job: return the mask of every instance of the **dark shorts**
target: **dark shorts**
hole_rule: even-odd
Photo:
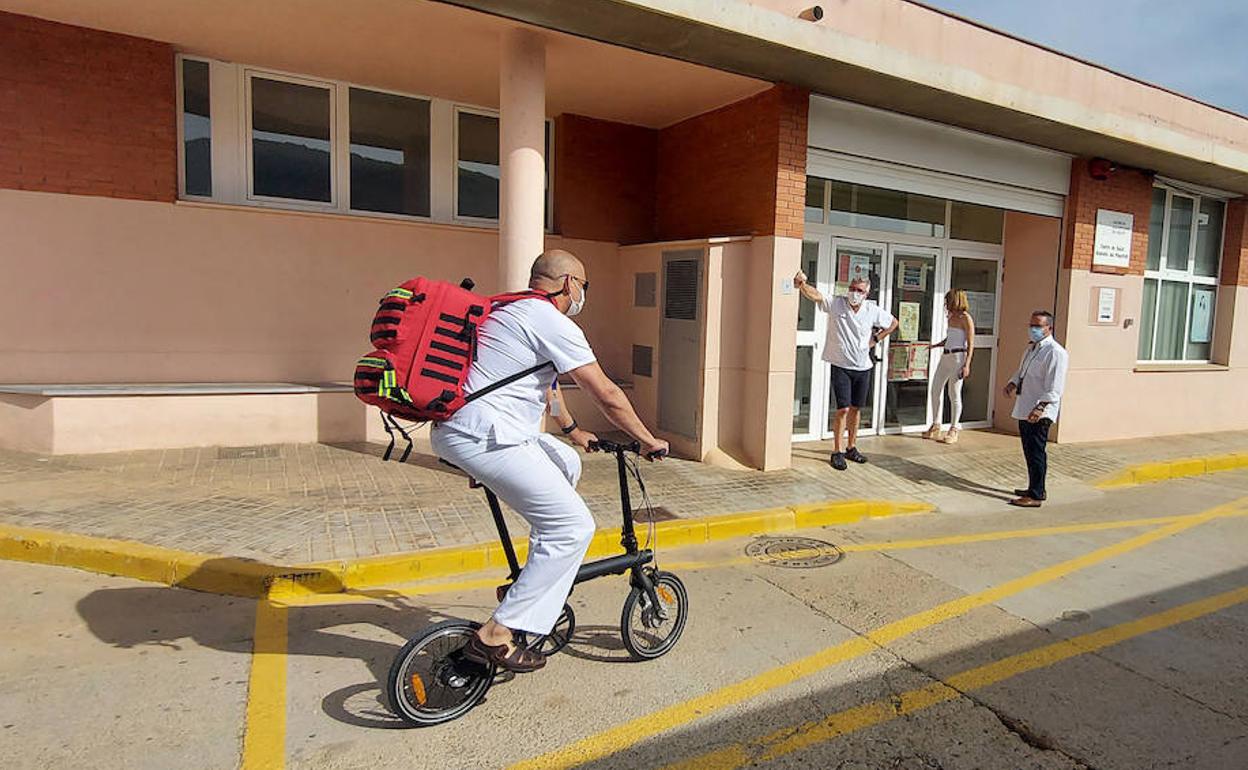
[[[833,389],[837,408],[842,409],[850,407],[861,408],[867,405],[870,396],[873,379],[874,369],[860,370],[854,370],[846,369],[833,365],[831,371]]]

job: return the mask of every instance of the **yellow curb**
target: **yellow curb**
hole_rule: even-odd
[[[1248,453],[1229,453],[1225,454],[1183,458],[1161,462],[1153,462],[1134,465],[1101,480],[1095,486],[1100,489],[1118,489],[1173,479],[1190,477],[1225,471],[1248,468]]]
[[[416,580],[459,575],[507,565],[501,544],[489,543],[352,560],[339,560],[292,566],[278,566],[247,559],[183,551],[140,543],[52,531],[0,525],[0,559],[63,566],[207,592],[247,597],[281,597],[314,594],[330,594]],[[799,505],[748,512],[656,523],[655,538],[663,548],[680,547],[765,533],[851,523],[865,518],[928,512],[933,506],[920,503],[858,500]],[[586,555],[592,559],[620,553],[620,528],[598,530]],[[527,551],[527,540],[516,540],[517,557],[523,562]],[[644,546],[648,527],[640,523],[637,533]]]

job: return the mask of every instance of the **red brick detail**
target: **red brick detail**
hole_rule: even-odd
[[[803,235],[808,92],[781,84],[761,94],[677,124],[659,132],[656,217],[656,236],[660,241],[716,235]]]
[[[1226,212],[1221,276],[1220,283],[1226,286],[1248,286],[1248,199],[1238,198],[1228,202]]]
[[[1097,267],[1096,272],[1140,275],[1144,273],[1147,259],[1149,222],[1151,210],[1152,178],[1147,172],[1129,168],[1119,168],[1104,181],[1093,179],[1088,172],[1088,159],[1079,158],[1072,161],[1070,192],[1068,198],[1064,264],[1068,269],[1093,270],[1092,263],[1097,209],[1106,209],[1130,213],[1134,216],[1131,262],[1129,269]]]
[[[174,53],[168,44],[0,12],[0,188],[170,201],[177,197],[176,111]]]
[[[656,130],[575,115],[565,114],[556,119],[554,177],[556,230],[567,237],[628,243],[648,242],[654,239],[656,156],[658,134]]]

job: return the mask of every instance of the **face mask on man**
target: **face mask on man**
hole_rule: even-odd
[[[1039,342],[1044,339],[1046,328],[1042,326],[1029,326],[1029,335],[1032,342]]]
[[[570,277],[567,279],[568,285],[567,289],[570,303],[567,315],[570,317],[578,315],[583,310],[586,300],[586,294],[584,286],[579,287],[581,296],[579,300],[573,298],[570,286],[573,282]]]
[[[856,307],[862,304],[865,298],[865,292],[851,290],[848,294],[848,300],[851,306]]]

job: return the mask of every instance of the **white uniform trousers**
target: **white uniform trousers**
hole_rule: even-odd
[[[574,488],[581,474],[581,462],[576,450],[545,433],[519,445],[501,445],[438,425],[431,431],[431,443],[436,454],[481,482],[530,524],[529,556],[521,574],[493,615],[495,621],[509,628],[539,634],[549,633],[559,616],[596,528],[587,506]]]
[[[943,414],[943,394],[947,388],[951,409],[951,428],[961,429],[961,417],[963,409],[962,394],[963,381],[960,377],[960,372],[966,361],[966,352],[944,353],[939,360],[931,385],[930,398],[933,425],[941,425]]]

